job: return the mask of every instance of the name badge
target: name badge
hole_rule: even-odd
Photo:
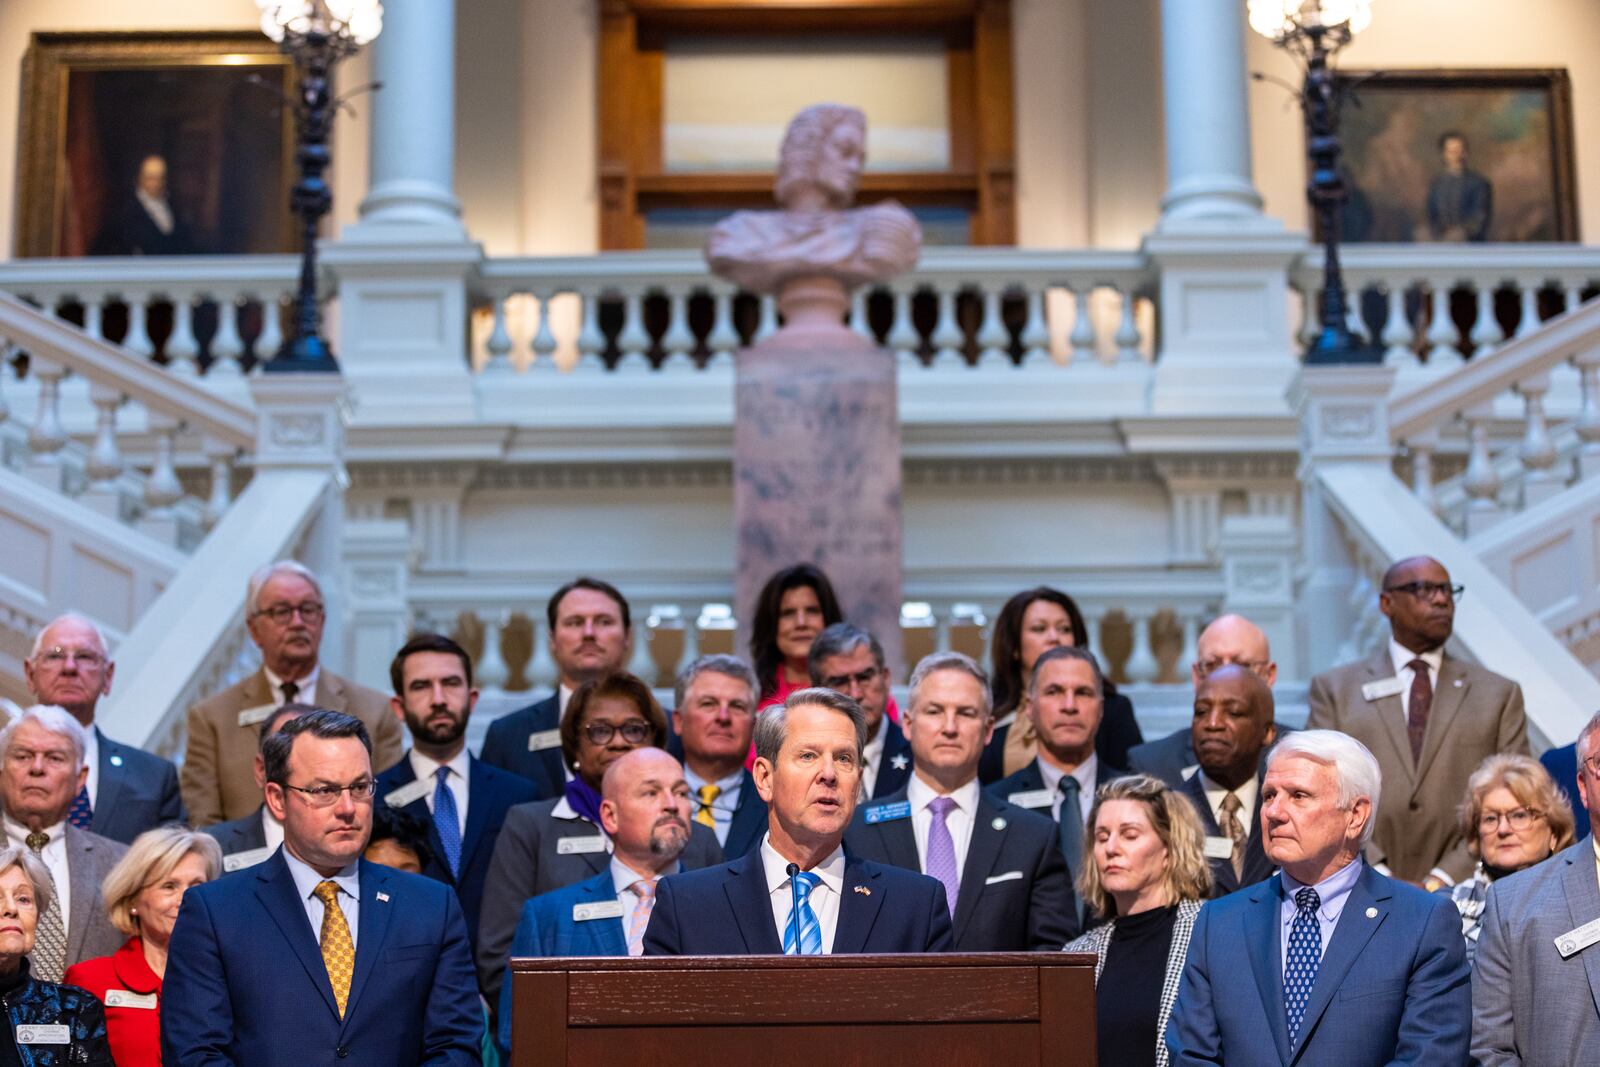
[[[1595,919],[1555,938],[1554,943],[1563,959],[1567,959],[1600,940],[1600,919]]]
[[[1388,679],[1365,683],[1362,687],[1362,694],[1364,699],[1370,702],[1390,696],[1398,695],[1406,689],[1406,683],[1396,676]]]
[[[117,989],[109,989],[103,999],[106,1007],[117,1007],[141,1009],[158,1009],[158,998],[156,994],[137,994],[127,990]]]
[[[560,747],[561,741],[559,728],[535,732],[530,734],[528,742],[528,751],[535,752]]]
[[[909,801],[902,801],[897,803],[872,806],[866,809],[864,819],[868,825],[909,818],[911,814],[911,807]]]
[[[230,873],[255,866],[269,858],[275,850],[269,847],[263,847],[232,853],[223,858],[223,867],[225,872]]]
[[[1052,804],[1054,793],[1048,789],[1038,789],[1012,793],[1006,798],[1009,803],[1020,807],[1032,809],[1049,808]]]
[[[588,854],[594,854],[607,852],[607,841],[603,835],[580,837],[568,837],[557,839],[557,855]]]
[[[417,800],[425,797],[433,788],[433,784],[424,779],[414,781],[391,791],[384,798],[387,805],[394,808],[402,808]]]
[[[580,922],[613,918],[621,918],[624,914],[624,905],[618,900],[611,900],[589,903],[574,904],[572,911],[572,918],[574,922]]]
[[[64,1024],[42,1024],[38,1025],[20,1025],[16,1027],[15,1033],[17,1044],[24,1045],[67,1044],[71,1041],[70,1028]]]
[[[278,710],[279,704],[265,704],[256,707],[244,710],[238,713],[237,720],[239,726],[245,727],[258,725],[272,716]]]
[[[1205,857],[1209,859],[1231,859],[1233,852],[1233,842],[1230,838],[1215,836],[1205,836],[1203,849]]]

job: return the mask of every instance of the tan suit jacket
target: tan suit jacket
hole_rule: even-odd
[[[1474,866],[1459,826],[1458,813],[1470,775],[1487,756],[1502,752],[1529,753],[1523,695],[1518,683],[1446,654],[1442,660],[1419,761],[1412,758],[1402,697],[1396,693],[1368,701],[1361,692],[1365,684],[1393,678],[1396,674],[1386,645],[1366,660],[1338,666],[1310,680],[1308,727],[1339,730],[1357,739],[1373,753],[1381,768],[1382,786],[1368,861],[1385,864],[1395,877],[1420,883],[1436,866],[1457,881],[1469,876]]]
[[[240,818],[257,811],[264,799],[254,780],[253,761],[258,751],[260,723],[239,726],[239,712],[277,702],[263,672],[259,670],[237,684],[193,706],[188,712],[186,753],[181,772],[181,790],[193,826],[200,827]],[[336,676],[324,668],[317,681],[316,706],[348,713],[362,720],[371,736],[373,771],[378,774],[402,758],[403,731],[385,695]]]

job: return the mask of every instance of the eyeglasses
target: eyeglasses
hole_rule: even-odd
[[[644,743],[651,735],[651,727],[641,720],[631,720],[618,727],[609,723],[599,722],[587,724],[583,729],[583,733],[589,742],[595,745],[607,745],[616,733],[620,733],[624,740],[630,744],[637,745]]]
[[[1240,666],[1253,673],[1258,674],[1268,666],[1270,660],[1233,660],[1220,658],[1197,661],[1194,665],[1196,672],[1202,677],[1206,677],[1225,666]]]
[[[324,617],[325,605],[312,601],[297,605],[280,604],[257,611],[256,616],[267,616],[275,623],[282,625],[289,623],[297,611],[305,623],[314,624]]]
[[[99,653],[86,650],[75,650],[53,647],[38,654],[38,661],[52,670],[59,670],[70,661],[82,669],[91,670],[97,669],[106,662],[106,658]]]
[[[1594,755],[1586,758],[1582,762],[1582,766],[1586,768],[1591,775],[1597,779],[1600,779],[1600,755]]]
[[[1506,813],[1484,812],[1478,817],[1478,827],[1480,834],[1489,834],[1497,831],[1502,819],[1509,824],[1512,830],[1519,833],[1527,830],[1538,819],[1543,817],[1543,813],[1535,809],[1520,808]]]
[[[1384,588],[1384,593],[1404,593],[1421,600],[1432,600],[1440,597],[1452,601],[1459,600],[1464,594],[1464,586],[1442,583],[1418,581]]]
[[[338,786],[329,784],[310,787],[299,787],[282,783],[283,788],[295,791],[305,795],[312,806],[322,808],[331,807],[337,803],[341,794],[348,792],[352,800],[359,803],[371,800],[376,793],[377,783],[372,779],[363,779],[346,786]]]
[[[880,671],[879,667],[874,666],[852,674],[843,674],[826,677],[821,680],[821,686],[837,691],[845,689],[853,683],[862,686],[866,686],[875,680],[879,675]]]

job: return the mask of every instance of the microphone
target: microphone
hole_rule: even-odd
[[[791,920],[791,929],[796,956],[801,953],[799,925],[799,913],[800,901],[796,881],[800,869],[796,863],[790,862],[785,869],[790,879],[792,903]]]

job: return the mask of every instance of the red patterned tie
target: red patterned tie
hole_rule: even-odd
[[[1414,762],[1419,763],[1433,694],[1428,665],[1420,658],[1412,660],[1407,666],[1414,672],[1409,698],[1407,731]]]

